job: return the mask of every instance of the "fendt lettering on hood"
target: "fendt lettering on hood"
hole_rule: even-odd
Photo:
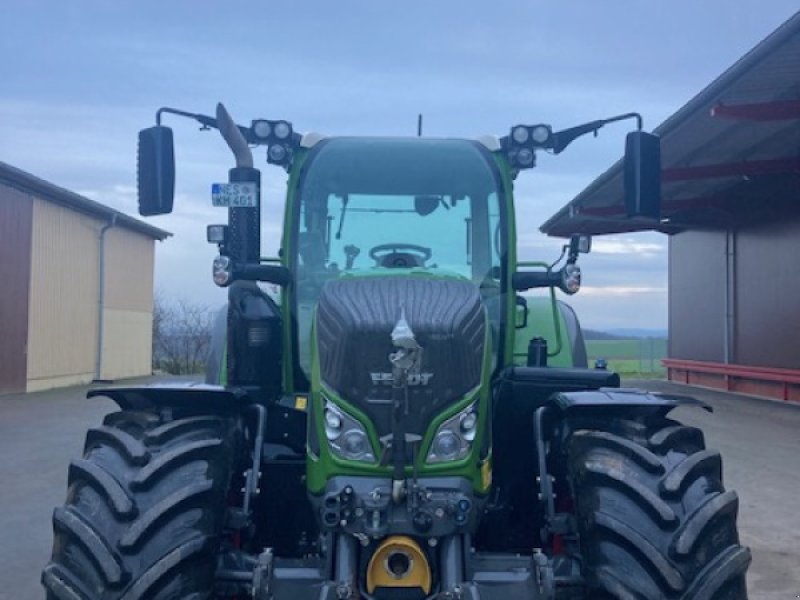
[[[434,374],[429,372],[424,372],[422,373],[409,373],[407,377],[407,382],[409,386],[427,386],[432,378]],[[370,374],[373,385],[385,385],[389,386],[393,384],[394,379],[392,373],[388,372],[371,372]]]

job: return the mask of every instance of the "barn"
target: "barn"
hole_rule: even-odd
[[[169,233],[0,161],[0,349],[0,394],[27,392],[104,380],[151,374],[151,353],[155,240],[163,241]]]
[[[670,380],[800,402],[800,158],[800,16],[799,12],[734,64],[655,130],[662,140],[662,217],[659,223],[624,219],[621,161],[615,164],[545,223],[540,229],[551,236],[566,236],[573,233],[608,234],[654,229],[669,235],[669,357],[665,362]]]

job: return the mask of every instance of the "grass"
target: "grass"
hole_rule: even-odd
[[[660,377],[665,374],[665,370],[661,363],[661,359],[666,357],[667,352],[666,339],[652,338],[619,340],[587,340],[586,345],[590,367],[598,357],[608,360],[608,368],[625,377]]]

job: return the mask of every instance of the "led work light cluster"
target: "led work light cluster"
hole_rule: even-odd
[[[267,146],[267,162],[287,168],[290,164],[296,143],[295,134],[291,123],[284,120],[276,120],[258,119],[252,121],[249,131],[248,142]]]
[[[509,136],[505,139],[508,156],[512,166],[517,169],[527,169],[535,166],[535,149],[540,148],[548,149],[553,147],[553,134],[551,126],[543,124],[535,125],[517,125],[511,128]]]

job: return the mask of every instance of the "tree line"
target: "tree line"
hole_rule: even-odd
[[[162,294],[157,293],[154,298],[152,333],[152,361],[153,371],[179,375],[201,373],[205,371],[210,344],[213,319],[216,311],[206,305],[192,302],[184,298],[168,301]]]

